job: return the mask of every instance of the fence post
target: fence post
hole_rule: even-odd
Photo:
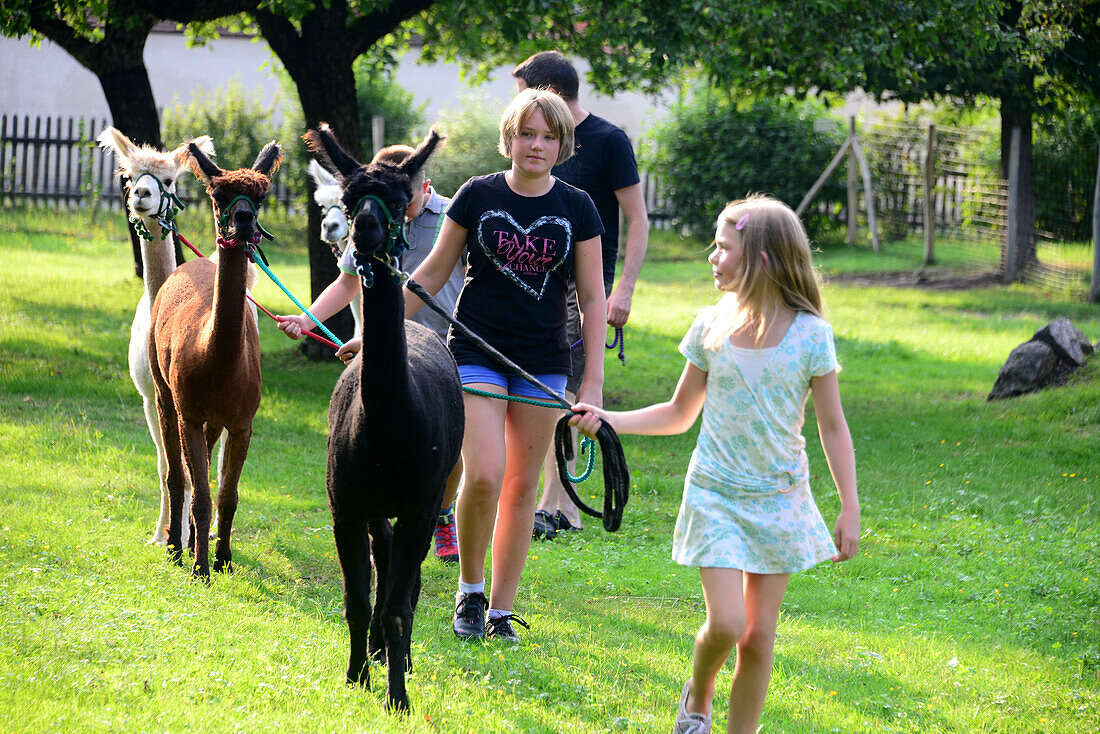
[[[855,245],[857,240],[858,196],[857,184],[858,180],[857,162],[854,156],[849,156],[847,182],[847,207],[848,211],[847,244],[851,246]],[[856,119],[854,115],[849,117],[849,140],[854,140],[856,135]]]
[[[934,264],[935,216],[934,197],[935,134],[935,124],[929,124],[927,138],[924,171],[924,256],[923,265],[928,266]]]
[[[1093,303],[1100,303],[1100,155],[1098,155],[1097,175],[1094,187],[1094,197],[1092,217],[1093,264],[1090,288],[1089,301]]]
[[[1015,281],[1017,264],[1018,232],[1017,218],[1019,191],[1019,172],[1021,136],[1022,131],[1019,126],[1014,126],[1011,133],[1009,161],[1008,197],[1006,211],[1007,216],[1005,279],[1006,284],[1010,284]]]
[[[373,155],[378,153],[384,146],[385,120],[384,116],[380,115],[375,115],[371,118]]]
[[[0,120],[0,207],[3,207],[5,191],[8,185],[7,158],[6,160],[7,140],[8,117],[5,113]]]

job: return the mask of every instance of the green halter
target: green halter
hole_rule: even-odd
[[[131,187],[136,186],[137,182],[147,176],[153,179],[156,183],[160,192],[160,204],[155,219],[162,229],[161,237],[164,238],[166,232],[176,232],[175,215],[186,207],[175,193],[166,189],[162,181],[154,174],[146,172],[131,182]],[[128,221],[133,224],[135,232],[144,239],[152,241],[154,237],[141,217],[132,213],[128,214]]]
[[[392,263],[395,268],[398,259],[408,248],[409,244],[407,239],[404,219],[398,220],[391,213],[383,200],[375,194],[368,194],[359,199],[348,217],[349,223],[353,221],[367,200],[373,201],[379,205],[385,215],[387,224],[386,231],[386,241],[382,252],[373,256],[387,263]],[[356,272],[362,279],[365,286],[369,288],[373,285],[373,273],[369,262],[360,260],[356,250]]]
[[[273,235],[266,231],[260,223],[258,217],[258,206],[246,195],[241,194],[233,198],[225,208],[218,221],[219,231],[223,233],[228,225],[230,211],[237,202],[243,200],[249,204],[256,218],[255,223],[258,230],[262,236],[270,240],[274,240]]]

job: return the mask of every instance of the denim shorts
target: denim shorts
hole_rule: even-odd
[[[460,365],[458,369],[462,385],[478,383],[493,385],[506,388],[508,394],[527,398],[548,400],[546,393],[524,378],[512,375],[507,375],[494,369],[480,365]],[[532,375],[548,387],[556,394],[564,400],[564,392],[567,379],[567,375],[551,374]]]

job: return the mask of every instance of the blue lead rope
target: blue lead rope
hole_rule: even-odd
[[[327,337],[339,346],[343,346],[343,342],[329,330],[315,317],[309,312],[308,308],[297,299],[293,295],[281,282],[263,261],[262,257],[257,256],[257,250],[253,249],[250,252],[250,257],[254,263],[262,269],[267,275],[290,299],[296,306],[302,310]]]

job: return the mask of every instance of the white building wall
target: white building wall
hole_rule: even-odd
[[[145,60],[158,109],[189,100],[197,91],[211,92],[236,75],[249,95],[260,89],[266,98],[279,94],[280,85],[272,70],[274,58],[263,39],[226,35],[204,47],[188,48],[182,33],[153,31],[146,45]],[[0,113],[11,115],[109,118],[109,110],[97,78],[51,41],[43,41],[40,47],[31,47],[26,38],[0,38],[0,69],[9,70],[0,79]],[[443,109],[456,107],[464,95],[474,94],[486,97],[492,108],[501,112],[516,89],[510,74],[512,65],[496,69],[487,83],[472,87],[461,80],[457,64],[416,64],[417,53],[414,49],[400,58],[395,78],[413,94],[417,104],[426,104],[427,122],[434,121]],[[596,96],[582,80],[581,101],[586,108],[624,128],[636,140],[662,110],[642,94],[624,93],[611,98]],[[582,60],[577,65],[583,76],[588,67]]]

